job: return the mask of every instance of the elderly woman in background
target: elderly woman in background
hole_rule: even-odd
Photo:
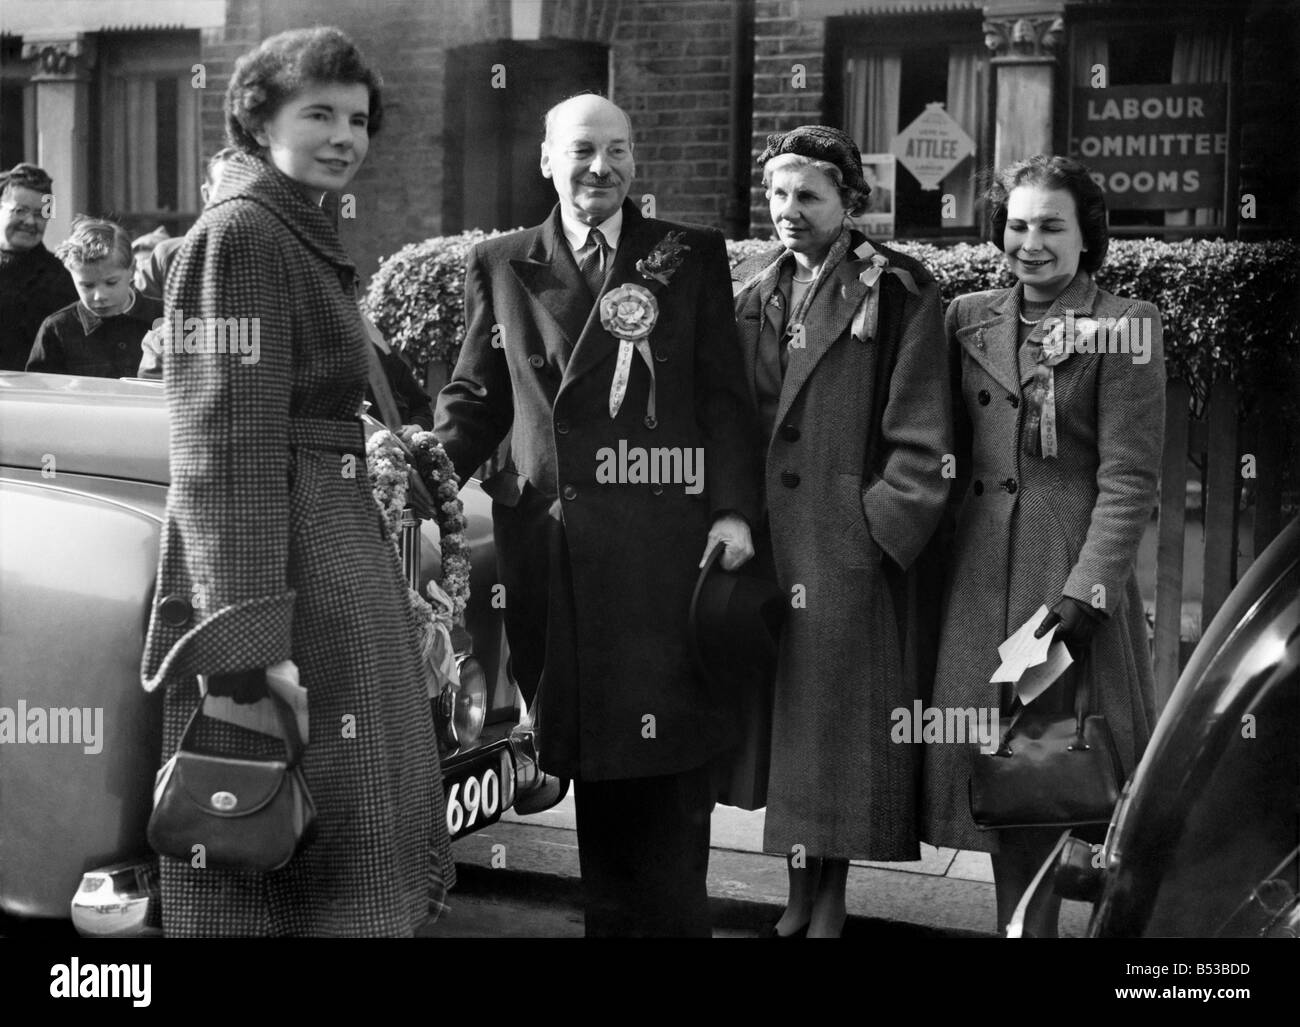
[[[357,273],[319,201],[352,181],[383,116],[379,82],[349,39],[336,29],[316,28],[272,36],[237,62],[226,96],[227,138],[241,152],[227,160],[216,193],[186,240],[166,283],[166,318],[235,319],[260,336],[256,351],[233,346],[204,354],[174,344],[162,367],[171,421],[171,475],[156,594],[143,665],[145,688],[165,687],[164,758],[172,753],[199,698],[196,675],[207,674],[209,693],[244,705],[268,697],[267,668],[292,660],[306,689],[310,734],[302,766],[317,809],[316,834],[283,869],[263,874],[204,868],[164,856],[161,860],[163,927],[167,935],[412,935],[453,879],[434,729],[405,582],[368,482],[359,412],[371,359],[356,299]],[[204,717],[201,746],[249,758],[283,753],[279,739]]]
[[[922,265],[898,253],[873,246],[844,220],[864,208],[869,191],[854,140],[837,129],[814,125],[771,136],[759,161],[780,246],[741,265],[733,275],[742,282],[736,303],[748,383],[760,414],[766,463],[765,510],[755,538],[759,558],[792,601],[778,657],[764,848],[789,857],[789,902],[773,936],[837,937],[844,926],[848,860],[918,860],[916,757],[911,746],[891,742],[892,711],[910,707],[919,692],[906,654],[920,626],[909,616],[909,570],[933,533],[948,495],[942,460],[951,447],[950,393],[940,374],[944,351],[938,288]]]
[[[1163,438],[1165,381],[1159,312],[1151,303],[1118,297],[1098,288],[1092,277],[1104,261],[1109,240],[1104,196],[1083,165],[1070,159],[1038,155],[1004,168],[988,195],[996,236],[1018,283],[1012,288],[959,296],[947,311],[947,328],[955,374],[957,447],[961,504],[944,610],[933,705],[941,708],[1000,707],[1004,720],[1011,715],[1015,689],[989,683],[1000,662],[997,646],[1045,606],[1049,611],[1036,628],[1041,636],[1054,627],[1076,662],[1033,704],[1036,709],[1066,711],[1076,686],[1087,681],[1091,712],[1106,715],[1125,776],[1133,771],[1155,721],[1153,678],[1142,601],[1135,574],[1136,551],[1154,506]],[[933,844],[993,852],[999,931],[1005,928],[1020,897],[1055,841],[1059,827],[980,832],[971,818],[968,796],[970,756],[967,746],[941,745],[925,747],[925,838]],[[1029,910],[1027,933],[1054,936],[1058,901],[1049,899]],[[1122,352],[1103,352],[1105,341],[1126,340]],[[1057,324],[1072,337],[1048,338],[1048,328]]]

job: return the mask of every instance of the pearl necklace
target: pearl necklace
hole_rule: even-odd
[[[795,283],[804,284],[808,284],[815,280],[816,276],[815,273],[806,279],[802,279],[798,277],[797,273],[792,272],[792,278]]]
[[[1031,320],[1022,313],[1018,314],[1020,320],[1024,325],[1034,327],[1040,324],[1046,318],[1046,313],[1037,320]]]

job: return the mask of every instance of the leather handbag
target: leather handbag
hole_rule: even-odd
[[[201,852],[206,868],[263,872],[281,869],[312,836],[317,813],[300,767],[303,748],[294,714],[280,697],[269,697],[278,712],[285,733],[286,759],[253,759],[193,751],[189,746],[205,700],[201,698],[187,725],[178,748],[157,775],[154,792],[154,808],[147,827],[148,842],[159,854],[191,862]]]
[[[984,830],[1026,827],[1071,826],[1108,823],[1119,796],[1123,773],[1105,715],[1089,713],[1089,686],[1087,672],[1078,675],[1072,712],[1019,706],[996,751],[990,754],[973,751],[969,790],[970,811],[978,829]]]

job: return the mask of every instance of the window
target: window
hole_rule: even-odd
[[[896,167],[894,195],[895,235],[915,237],[961,236],[977,234],[975,173],[987,140],[990,67],[977,20],[930,18],[920,25],[905,19],[832,19],[827,37],[839,36],[842,42],[831,50],[843,76],[830,107],[839,106],[839,123],[855,140],[864,154],[890,152],[895,137],[924,111],[927,105],[938,102],[976,144],[976,155],[962,160],[942,181],[938,190],[924,190],[900,162]]]
[[[198,216],[203,165],[199,149],[199,89],[192,88],[193,66],[200,61],[198,33],[105,33],[100,43],[97,167],[97,181],[92,181],[92,203],[96,208],[119,219],[133,236],[164,225],[172,235],[182,234]]]
[[[1224,228],[1230,138],[1228,93],[1232,75],[1233,30],[1227,18],[1211,20],[1184,19],[1173,32],[1169,25],[1135,22],[1086,22],[1074,28],[1071,39],[1071,92],[1068,152],[1090,166],[1106,190],[1112,228],[1124,234],[1180,235],[1189,227],[1213,235]]]

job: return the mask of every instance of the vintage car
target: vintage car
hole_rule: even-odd
[[[7,715],[11,739],[0,730],[0,743],[0,915],[25,918],[71,917],[82,934],[129,934],[147,927],[156,893],[156,863],[145,840],[154,776],[160,762],[161,696],[146,694],[138,679],[144,632],[150,608],[168,480],[168,420],[162,385],[157,382],[0,372],[0,719]],[[434,701],[450,830],[454,839],[494,822],[508,808],[532,813],[558,802],[567,786],[538,767],[530,718],[511,676],[501,615],[490,603],[495,570],[489,500],[474,480],[462,491],[472,565],[471,596],[464,631],[456,631],[460,689]],[[435,527],[425,523],[423,547],[417,529],[408,529],[402,545],[409,575],[421,584],[439,571]]]
[[[1224,603],[1193,653],[1112,816],[1104,844],[1090,846],[1066,831],[1022,900],[1007,933],[1022,936],[1025,909],[1044,888],[1094,905],[1087,934],[1093,937],[1300,937],[1300,521],[1298,517],[1259,556]]]

